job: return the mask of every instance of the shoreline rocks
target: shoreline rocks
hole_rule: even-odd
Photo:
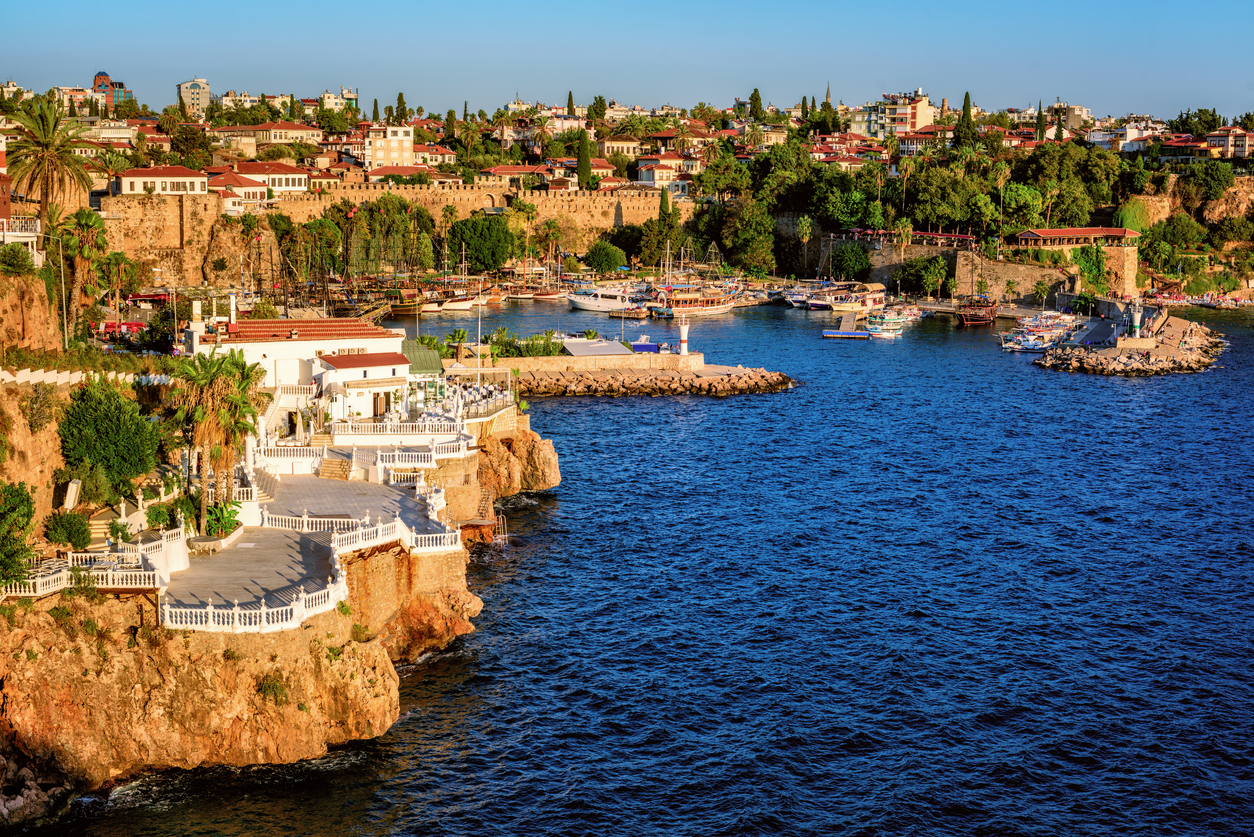
[[[1033,363],[1045,369],[1103,375],[1118,375],[1132,377],[1202,372],[1211,367],[1227,345],[1220,335],[1193,322],[1174,342],[1161,341],[1151,349],[1110,347],[1100,348],[1085,346],[1061,347],[1048,350]]]
[[[520,377],[517,383],[519,393],[526,397],[593,396],[613,397],[635,395],[659,396],[670,395],[705,395],[719,397],[742,394],[774,393],[787,390],[797,383],[785,374],[765,370],[736,367],[723,372],[699,372],[663,370],[607,370],[591,372],[552,372]]]

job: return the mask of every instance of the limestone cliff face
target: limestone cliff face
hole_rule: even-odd
[[[56,421],[52,421],[37,432],[32,433],[20,409],[21,399],[31,391],[30,385],[5,384],[0,387],[0,431],[4,431],[7,438],[5,462],[0,463],[0,481],[11,483],[24,482],[31,491],[35,505],[34,520],[41,524],[53,510],[54,472],[64,465]],[[64,404],[66,391],[63,387],[58,393],[59,400]]]
[[[561,478],[557,455],[552,441],[543,439],[533,431],[520,429],[512,437],[502,441],[492,437],[484,438],[481,442],[478,478],[481,486],[490,490],[493,498],[509,496],[520,492],[545,490],[560,485]]]
[[[267,634],[177,633],[154,628],[152,601],[136,596],[124,601],[109,597],[96,604],[48,598],[27,613],[19,608],[0,644],[0,737],[8,765],[29,764],[47,792],[0,800],[7,823],[43,816],[57,801],[57,787],[95,788],[151,768],[280,763],[321,756],[329,745],[382,735],[399,716],[398,678],[382,641],[353,642],[353,617],[333,612],[310,619],[301,630]],[[56,618],[46,608],[65,606],[71,612]]]
[[[52,311],[43,282],[35,276],[18,276],[14,277],[0,277],[0,347],[17,347],[54,351],[61,349],[61,337],[58,312]]]

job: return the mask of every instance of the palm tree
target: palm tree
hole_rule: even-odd
[[[467,330],[459,328],[448,334],[445,339],[446,344],[452,343],[456,343],[456,361],[460,363],[463,359],[464,355],[464,344],[467,338]]]
[[[812,219],[807,215],[801,215],[796,222],[796,232],[798,239],[802,242],[803,256],[803,276],[808,277],[808,250],[807,245],[813,234],[813,230]]]
[[[533,136],[537,150],[537,153],[542,159],[544,156],[545,145],[550,137],[550,133],[547,128],[549,120],[547,117],[538,117],[532,121],[534,129]]]
[[[114,194],[115,180],[119,175],[132,168],[130,159],[124,154],[115,150],[108,150],[94,159],[94,167],[108,179],[108,191],[110,195]]]
[[[903,179],[902,188],[902,209],[904,213],[906,197],[906,192],[909,178],[914,171],[917,164],[914,158],[908,157],[899,160],[898,167]]]
[[[692,134],[690,128],[685,124],[681,122],[676,126],[675,133],[674,146],[677,152],[682,154],[691,146]]]
[[[447,204],[441,209],[442,231],[442,235],[446,237],[451,226],[457,219],[459,211],[455,205]]]
[[[60,228],[67,253],[74,259],[74,276],[69,297],[68,324],[72,334],[76,331],[81,311],[81,297],[88,277],[92,272],[98,259],[102,257],[108,247],[104,223],[99,214],[90,209],[82,208],[69,217]]]
[[[113,291],[114,301],[114,309],[120,313],[120,291],[126,280],[138,265],[121,252],[112,251],[100,261],[100,271],[106,287]]]
[[[211,459],[217,482],[217,496],[220,503],[230,503],[232,498],[232,478],[240,447],[247,436],[258,434],[257,420],[261,408],[270,396],[260,391],[260,384],[266,374],[260,363],[247,364],[241,350],[231,350],[224,359],[223,369],[227,384],[225,397],[218,403],[218,426],[222,437],[215,456]]]
[[[746,144],[749,148],[759,148],[762,144],[764,137],[763,132],[761,127],[755,124],[748,129],[745,134]]]
[[[38,193],[40,197],[39,217],[42,229],[48,234],[48,206],[71,186],[89,192],[92,185],[85,158],[74,152],[87,144],[80,137],[87,128],[69,122],[59,103],[52,100],[44,99],[35,101],[11,117],[18,130],[18,138],[8,144],[8,173],[14,180],[13,188],[27,193]]]
[[[205,532],[208,503],[208,472],[211,461],[221,457],[222,432],[219,422],[220,418],[219,405],[228,395],[229,382],[226,375],[226,357],[214,354],[196,354],[179,362],[174,375],[176,382],[170,393],[171,403],[175,409],[175,418],[190,430],[193,462],[200,477],[200,502],[198,531]]]
[[[992,179],[997,186],[999,191],[999,236],[1002,235],[1004,226],[1004,188],[1010,177],[1010,167],[1005,161],[999,161],[994,167],[992,173]]]

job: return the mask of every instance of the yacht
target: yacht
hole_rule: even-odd
[[[623,289],[605,289],[592,289],[576,291],[566,295],[573,310],[594,311],[598,312],[621,311],[633,307],[633,303],[629,295]]]

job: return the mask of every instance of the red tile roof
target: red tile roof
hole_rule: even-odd
[[[397,338],[397,333],[361,319],[335,319],[331,320],[242,320],[237,323],[237,332],[222,335],[223,344],[246,342],[268,342],[290,340],[317,342],[339,340]],[[296,339],[289,336],[293,330],[297,332]]]
[[[1140,233],[1134,230],[1123,228],[1089,227],[1079,228],[1033,229],[1023,231],[1020,235],[1031,235],[1043,238],[1072,237],[1104,237],[1135,238],[1140,237]]]
[[[324,355],[320,359],[337,370],[392,366],[403,366],[408,372],[409,361],[404,354],[383,352],[377,353],[346,355]]]
[[[288,164],[276,162],[240,162],[235,164],[235,171],[242,174],[306,175],[309,173],[305,170]]]
[[[239,175],[230,171],[213,176],[210,180],[209,187],[231,188],[236,187],[261,188],[265,188],[266,184]]]
[[[192,170],[181,165],[131,169],[122,173],[120,177],[207,177],[204,172]]]

